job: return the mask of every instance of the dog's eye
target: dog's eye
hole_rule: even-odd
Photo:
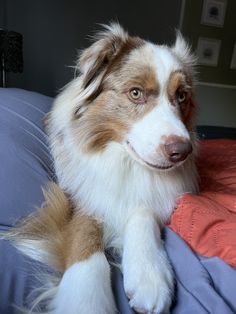
[[[145,99],[143,91],[139,88],[133,88],[129,91],[128,95],[131,101],[134,101],[136,103],[144,103],[145,101]]]
[[[129,93],[130,93],[131,98],[134,98],[132,99],[137,100],[142,97],[142,92],[141,90],[137,88],[132,88],[134,89],[131,89]]]
[[[177,94],[177,99],[178,103],[183,103],[186,99],[187,93],[184,91],[179,91]]]

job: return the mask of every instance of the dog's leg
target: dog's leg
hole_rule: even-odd
[[[57,293],[51,302],[49,309],[56,314],[111,314],[115,313],[115,305],[112,293],[110,279],[110,270],[109,265],[104,253],[103,246],[102,230],[97,222],[90,218],[76,213],[66,228],[64,234],[64,249],[65,271],[57,289]]]
[[[137,311],[141,313],[168,313],[171,302],[173,290],[173,277],[171,267],[163,247],[160,235],[160,229],[153,216],[153,214],[146,209],[138,209],[128,222],[126,227],[124,239],[124,247],[122,263],[124,278],[124,285],[127,296],[130,298],[130,305]]]

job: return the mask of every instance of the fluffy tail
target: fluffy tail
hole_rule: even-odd
[[[31,258],[47,265],[56,272],[50,273],[37,273],[37,277],[42,283],[42,287],[38,288],[31,294],[37,296],[31,306],[31,310],[19,309],[21,311],[25,313],[33,313],[34,310],[40,310],[53,299],[57,291],[58,285],[65,270],[65,261],[63,257],[64,242],[65,238],[63,234],[65,226],[71,221],[73,214],[73,208],[63,191],[54,183],[50,183],[47,190],[43,191],[45,198],[45,206],[39,209],[27,218],[19,222],[12,230],[0,234],[2,239],[11,241],[15,247]],[[47,311],[46,313],[51,313],[51,311]]]
[[[63,243],[64,239],[63,234],[63,230],[72,218],[73,212],[72,206],[63,191],[54,183],[50,183],[48,189],[43,191],[45,199],[45,206],[25,219],[20,221],[12,230],[4,233],[2,237],[6,240],[11,241],[18,249],[31,258],[49,266],[56,270],[63,273],[65,265],[63,259],[59,258],[63,249]]]

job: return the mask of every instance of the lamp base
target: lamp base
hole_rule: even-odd
[[[1,60],[2,65],[1,76],[1,87],[6,87],[6,82],[5,67],[5,60],[4,53],[2,53]]]
[[[6,81],[5,70],[4,69],[0,72],[2,72],[1,75],[1,87],[4,87],[5,89],[6,85]]]

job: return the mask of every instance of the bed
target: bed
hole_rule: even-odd
[[[186,195],[180,201],[170,221],[163,233],[166,249],[174,269],[176,282],[176,291],[171,313],[178,314],[210,313],[219,314],[236,313],[236,300],[235,296],[236,286],[236,142],[236,129],[228,128],[199,126],[197,130],[200,138],[200,155],[198,162],[201,180],[201,194],[197,196]],[[41,189],[47,182],[55,179],[51,157],[47,145],[47,136],[44,131],[42,120],[51,107],[53,99],[37,93],[19,89],[4,88],[0,90],[0,180],[1,184],[0,195],[0,231],[8,230],[21,218],[27,216],[43,203],[43,195]],[[27,307],[33,299],[32,290],[41,285],[40,278],[31,274],[36,273],[44,266],[34,263],[23,256],[9,243],[2,240],[0,244],[1,248],[0,261],[0,313],[9,314],[19,313],[18,307]],[[113,288],[118,308],[121,314],[129,314],[134,313],[129,305],[123,289],[122,276],[118,269],[113,266],[112,270]]]

